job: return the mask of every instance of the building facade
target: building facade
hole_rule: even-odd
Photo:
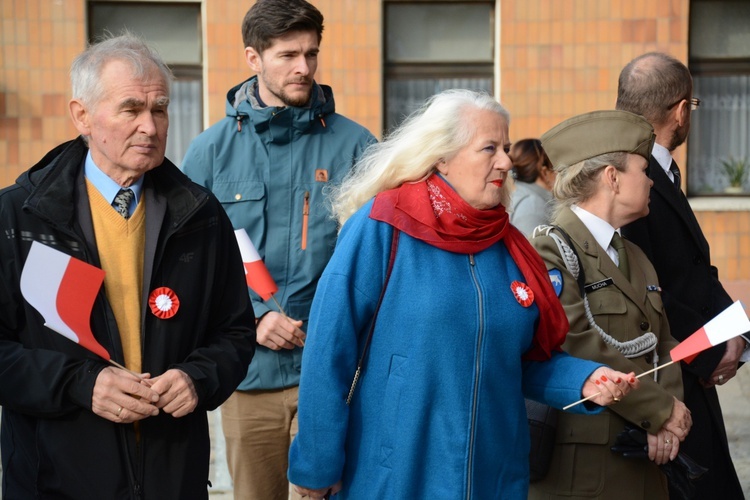
[[[325,15],[325,27],[316,81],[333,86],[337,110],[382,137],[424,98],[447,87],[466,87],[486,90],[496,96],[511,112],[511,140],[538,136],[562,119],[591,110],[614,108],[619,71],[631,58],[653,49],[666,52],[687,63],[695,77],[695,94],[703,103],[695,113],[689,142],[676,151],[677,162],[687,166],[683,184],[711,246],[714,261],[734,298],[750,300],[750,180],[740,171],[744,161],[750,170],[750,18],[750,2],[742,0],[487,0],[311,0]],[[136,1],[84,0],[0,0],[2,14],[0,64],[0,187],[13,183],[18,174],[39,160],[53,146],[76,135],[66,110],[70,95],[68,69],[72,58],[105,30],[116,33],[125,27],[144,36],[160,50],[175,73],[168,156],[178,164],[190,140],[204,128],[222,118],[227,90],[251,75],[244,61],[240,24],[251,3],[230,0]],[[739,179],[739,188],[731,189],[729,172]]]

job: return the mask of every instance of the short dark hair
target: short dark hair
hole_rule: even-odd
[[[652,124],[662,124],[669,112],[668,108],[682,99],[691,99],[693,89],[692,78],[688,69],[682,62],[667,54],[659,52],[649,52],[634,59],[624,67],[619,76],[616,109],[627,111],[641,115]]]
[[[511,149],[511,156],[515,178],[518,181],[528,183],[534,183],[539,175],[539,160],[543,160],[542,166],[545,166],[551,170],[554,170],[550,160],[544,151],[540,140],[535,138],[529,138],[520,140],[514,143]]]
[[[248,11],[243,19],[242,28],[243,42],[245,47],[252,47],[260,54],[272,45],[274,39],[278,38],[291,31],[316,31],[319,44],[322,38],[324,18],[322,14],[315,6],[304,0],[258,0]]]

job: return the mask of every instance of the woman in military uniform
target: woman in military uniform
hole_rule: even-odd
[[[671,336],[662,303],[656,272],[644,253],[635,245],[620,238],[619,228],[647,214],[651,182],[646,171],[654,138],[652,126],[638,115],[621,111],[598,111],[574,117],[553,128],[542,137],[543,147],[555,166],[557,177],[553,191],[557,204],[552,226],[537,228],[531,241],[544,260],[570,323],[570,331],[562,348],[571,354],[604,363],[620,371],[643,373],[669,360],[668,353],[677,343]],[[667,479],[657,466],[674,459],[691,425],[690,413],[682,402],[682,382],[679,366],[673,365],[640,378],[642,388],[598,415],[578,415],[560,412],[555,447],[550,468],[545,478],[531,485],[529,499],[668,499]],[[635,432],[647,435],[648,459],[627,458],[611,450],[626,426],[636,428]]]

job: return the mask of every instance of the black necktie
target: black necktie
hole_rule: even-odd
[[[128,220],[129,217],[129,203],[133,200],[134,196],[134,192],[130,189],[120,189],[113,202],[114,207],[118,212],[121,216]]]
[[[672,171],[673,177],[673,182],[675,186],[679,189],[681,189],[681,181],[680,172],[679,168],[674,160],[671,162],[670,169],[671,173]]]

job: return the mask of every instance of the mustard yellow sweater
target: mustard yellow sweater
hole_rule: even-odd
[[[105,292],[114,314],[118,327],[127,368],[137,373],[141,372],[141,297],[143,285],[143,263],[145,243],[145,202],[141,198],[132,216],[128,219],[123,218],[104,198],[94,186],[87,179],[86,184],[91,210],[95,236],[101,265],[106,274],[104,280]]]

